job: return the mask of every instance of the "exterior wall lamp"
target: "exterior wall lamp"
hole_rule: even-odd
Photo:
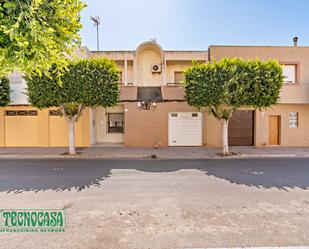
[[[145,110],[156,109],[157,104],[156,102],[146,101],[140,101],[142,102],[137,102],[137,107],[140,109]]]

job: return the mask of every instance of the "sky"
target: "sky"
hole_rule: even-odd
[[[96,50],[96,30],[89,16],[99,16],[102,21],[99,27],[100,43],[100,50],[134,50],[140,43],[155,38],[164,50],[205,50],[211,45],[292,45],[294,36],[299,36],[299,45],[309,46],[309,0],[84,0],[88,6],[82,12],[82,19],[83,27],[81,31],[82,44],[92,50]]]

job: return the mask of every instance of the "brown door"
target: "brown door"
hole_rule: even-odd
[[[234,146],[252,146],[254,143],[254,111],[248,110],[246,110],[242,111],[234,111],[231,119],[229,123],[229,135],[228,137],[229,145]]]
[[[273,116],[269,116],[269,145],[279,145],[280,143],[280,116],[276,115],[271,115]]]

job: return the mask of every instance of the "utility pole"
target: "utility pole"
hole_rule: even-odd
[[[92,16],[89,18],[93,21],[94,25],[95,27],[96,25],[97,37],[97,51],[99,51],[99,32],[100,18],[99,16],[93,17]]]

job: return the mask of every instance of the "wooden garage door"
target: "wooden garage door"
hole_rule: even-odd
[[[229,126],[229,134],[228,138],[229,142],[229,145],[236,146],[252,146],[254,143],[254,111],[235,111],[230,121]]]

